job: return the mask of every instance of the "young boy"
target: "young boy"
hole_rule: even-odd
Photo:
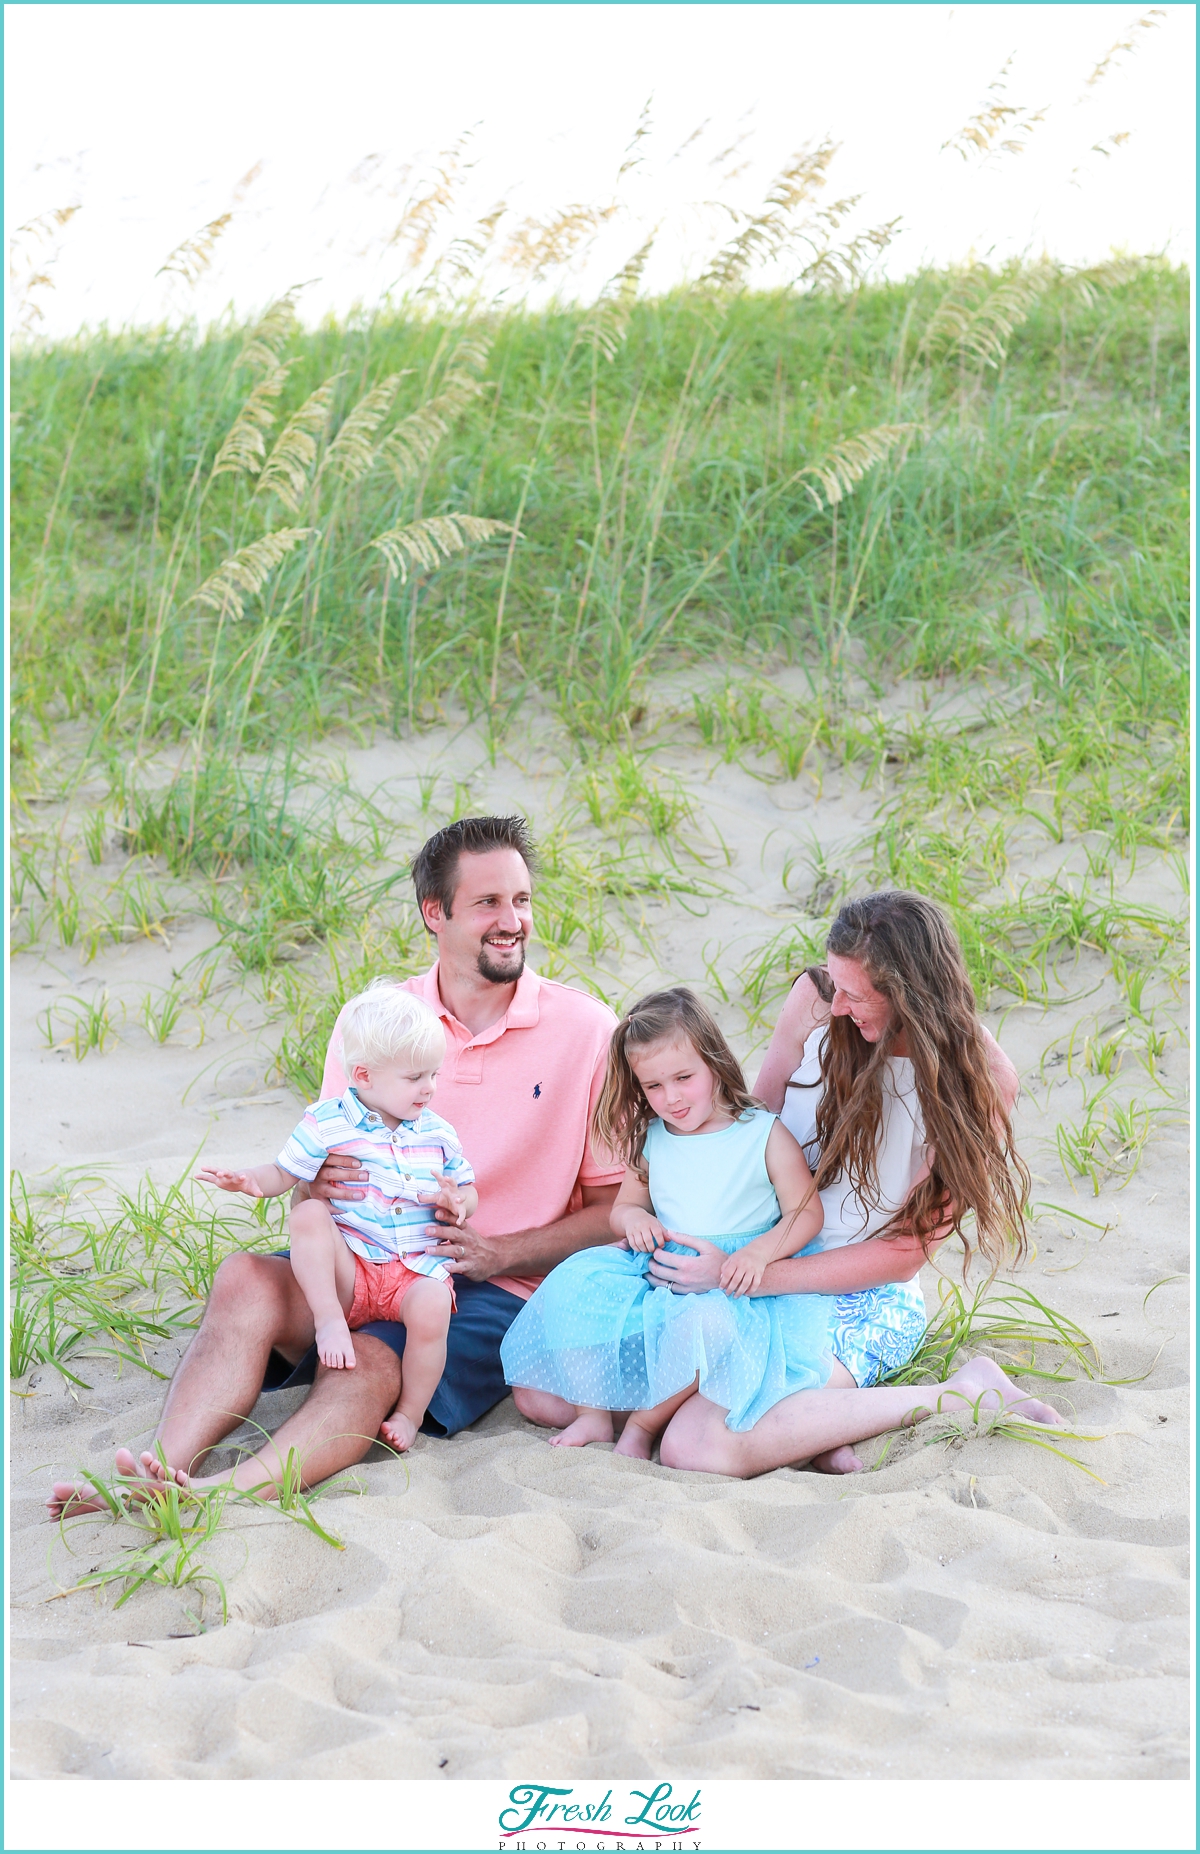
[[[313,1314],[319,1360],[329,1368],[352,1368],[356,1362],[350,1331],[375,1320],[401,1321],[406,1327],[401,1396],[379,1434],[399,1451],[411,1447],[444,1368],[453,1290],[445,1265],[424,1253],[432,1205],[447,1209],[461,1228],[479,1203],[473,1175],[454,1130],[429,1109],[446,1044],[442,1026],[428,1004],[390,980],[380,979],[347,1005],[342,1024],[343,1067],[351,1085],[341,1097],[310,1106],[275,1163],[238,1171],[205,1168],[198,1180],[253,1197],[283,1195],[299,1180],[312,1181],[330,1151],[355,1158],[369,1175],[362,1201],[327,1205],[312,1199],[293,1207],[289,1221],[292,1270]]]

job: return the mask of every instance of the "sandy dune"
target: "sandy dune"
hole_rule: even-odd
[[[237,1516],[209,1553],[228,1585],[230,1623],[196,1632],[197,1590],[143,1590],[119,1610],[88,1593],[46,1600],[133,1537],[89,1519],[60,1540],[39,1507],[50,1473],[108,1466],[114,1445],[150,1435],[159,1395],[150,1377],[89,1359],[82,1391],[41,1367],[12,1387],[13,1773],[27,1778],[632,1776],[1169,1778],[1187,1775],[1189,1420],[1186,1281],[1150,1288],[1189,1267],[1186,1129],[1164,1127],[1126,1188],[1072,1192],[1052,1147],[1055,1119],[1078,1106],[1077,1085],[1046,1054],[1109,995],[1103,989],[1084,1004],[990,1017],[1028,1081],[1018,1123],[1039,1199],[1080,1212],[1107,1232],[1047,1211],[1036,1225],[1038,1253],[1018,1278],[1101,1341],[1107,1383],[1079,1379],[1052,1393],[1094,1440],[1063,1444],[1101,1478],[1020,1441],[980,1434],[927,1446],[931,1426],[894,1443],[877,1472],[843,1481],[787,1469],[746,1485],[616,1458],[607,1448],[557,1452],[506,1403],[450,1443],[421,1438],[406,1467],[374,1458],[316,1509],[347,1547],[339,1553],[274,1514]],[[142,941],[82,965],[69,953],[16,958],[11,1002],[13,1165],[32,1176],[75,1165],[112,1185],[177,1177],[201,1144],[209,1161],[270,1155],[293,1122],[296,1098],[264,1083],[275,1033],[249,992],[224,994],[201,1047],[154,1045],[130,1015],[119,1046],[80,1062],[46,1048],[36,1017],[56,995],[101,983],[133,1000],[213,936],[194,921],[168,949]],[[605,988],[623,997],[662,975],[708,990],[706,967],[731,972],[780,928],[805,916],[782,878],[814,832],[830,859],[877,814],[878,796],[840,775],[781,785],[675,745],[657,763],[682,778],[733,860],[713,865],[725,893],[698,916],[678,903],[646,906],[643,933],[605,962]],[[562,798],[562,770],[548,749],[492,769],[470,738],[451,750],[476,770],[471,789],[479,809],[521,804],[537,820]],[[449,740],[338,749],[354,783],[403,795]],[[1168,866],[1145,855],[1126,891],[1171,912],[1185,907]],[[1021,868],[1044,875],[1077,856],[1033,833]],[[753,1072],[763,1033],[748,1034],[738,999],[719,1008]],[[261,1399],[256,1419],[274,1425],[289,1407],[287,1395]],[[1182,1090],[1187,1058],[1179,1046],[1165,1056],[1166,1078]],[[181,1348],[170,1344],[154,1360],[169,1371]]]

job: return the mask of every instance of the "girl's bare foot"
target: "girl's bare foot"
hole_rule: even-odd
[[[349,1328],[343,1316],[317,1324],[315,1338],[319,1361],[328,1368],[354,1368],[357,1363]]]
[[[819,1472],[837,1475],[849,1474],[863,1471],[864,1464],[849,1445],[843,1445],[814,1456],[809,1463],[810,1468]]]
[[[89,1483],[54,1482],[50,1494],[45,1504],[53,1521],[77,1517],[92,1512],[107,1511],[107,1504]]]
[[[390,1446],[400,1452],[404,1452],[411,1448],[418,1434],[419,1426],[397,1409],[381,1424],[379,1434],[381,1439]]]
[[[627,1421],[615,1446],[614,1453],[637,1459],[650,1460],[656,1433],[643,1427],[631,1416]]]
[[[1038,1400],[1010,1380],[992,1359],[980,1355],[958,1370],[941,1386],[925,1392],[937,1414],[980,1415],[1003,1408],[1028,1421],[1049,1426],[1061,1425],[1064,1418],[1051,1406]],[[971,1407],[963,1409],[964,1402]]]
[[[613,1438],[612,1414],[603,1411],[585,1410],[568,1427],[549,1439],[552,1446],[580,1447],[592,1442],[611,1442]]]

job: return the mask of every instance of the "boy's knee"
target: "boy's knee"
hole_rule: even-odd
[[[424,1338],[442,1337],[447,1332],[452,1308],[451,1294],[441,1283],[429,1282],[409,1290],[402,1304],[403,1322],[409,1333]]]
[[[319,1235],[326,1231],[332,1219],[326,1207],[319,1200],[307,1199],[293,1206],[289,1214],[289,1230],[292,1236]]]

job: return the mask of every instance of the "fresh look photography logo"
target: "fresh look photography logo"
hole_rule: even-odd
[[[499,1814],[500,1850],[534,1851],[608,1849],[614,1854],[653,1854],[701,1849],[701,1790],[678,1790],[666,1780],[647,1789],[610,1788],[524,1784],[514,1787]]]

